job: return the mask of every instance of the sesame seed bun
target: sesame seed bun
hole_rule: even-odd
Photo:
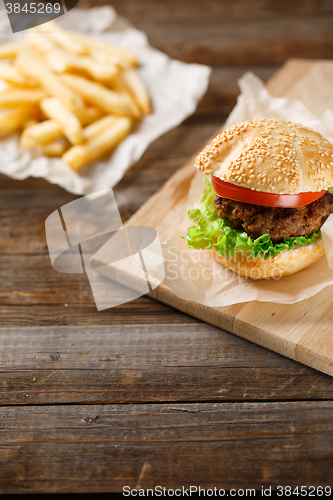
[[[210,250],[205,250],[211,252],[216,260],[226,267],[241,275],[255,279],[274,278],[279,278],[293,274],[309,266],[321,258],[325,253],[323,241],[319,236],[312,244],[304,246],[296,246],[291,250],[285,251],[280,254],[265,260],[261,258],[254,258],[244,253],[236,253],[232,259],[221,256],[219,256],[214,248]]]
[[[215,176],[233,184],[259,191],[276,194],[296,194],[304,192],[317,192],[333,186],[333,145],[320,134],[299,124],[294,124],[280,120],[266,119],[255,119],[233,126],[220,134],[201,152],[196,161],[195,167],[206,174]]]

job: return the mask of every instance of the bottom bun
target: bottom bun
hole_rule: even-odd
[[[218,255],[215,249],[210,250],[213,254],[214,258],[223,265],[241,275],[255,279],[275,278],[276,279],[293,274],[309,266],[318,260],[325,254],[324,244],[322,238],[317,238],[314,243],[304,246],[296,246],[293,250],[284,251],[280,254],[273,257],[269,257],[266,261],[262,258],[255,258],[243,253],[236,253],[232,259]]]

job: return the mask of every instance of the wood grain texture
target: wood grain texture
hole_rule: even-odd
[[[291,99],[297,99],[305,103],[312,113],[319,117],[328,109],[333,109],[333,64],[323,60],[290,60],[285,64],[286,72],[291,65],[292,71],[287,73],[293,76],[293,84],[290,80],[290,77],[284,78],[282,73],[278,72],[271,78],[267,85],[268,89],[275,96],[277,92],[282,95]],[[323,81],[328,82],[323,86]]]
[[[292,7],[286,1],[272,2],[257,1],[248,3],[244,0],[235,2],[212,0],[208,2],[197,0],[185,3],[174,0],[170,2],[160,2],[156,0],[150,0],[143,5],[134,1],[125,2],[119,0],[112,3],[118,12],[133,22],[137,28],[147,33],[151,44],[161,49],[173,57],[187,62],[208,64],[213,66],[229,64],[233,65],[256,64],[281,64],[290,57],[305,58],[331,58],[333,45],[332,20],[332,6],[327,2],[295,2]],[[101,5],[110,3],[97,1],[93,5]],[[82,7],[91,3],[80,0]]]
[[[262,348],[255,346],[232,335],[208,325],[156,325],[146,326],[63,327],[0,329],[0,397],[1,405],[28,405],[71,403],[83,404],[181,401],[227,401],[290,400],[333,399],[333,382],[331,378]]]
[[[17,327],[59,325],[86,325],[145,324],[154,323],[158,321],[170,323],[193,323],[198,321],[162,304],[158,304],[147,297],[142,297],[138,299],[102,312],[98,312],[91,290],[87,276],[83,274],[69,275],[56,272],[51,266],[49,256],[45,254],[6,254],[0,256],[0,278],[1,282],[0,297],[0,304],[1,326],[13,326]],[[27,247],[30,241],[27,237]],[[38,242],[37,238],[34,242]]]
[[[146,0],[145,3],[140,5],[136,0],[112,0],[112,5],[120,15],[138,23],[141,19],[150,20],[151,22],[162,21],[167,17],[183,18],[185,24],[194,18],[201,18],[203,22],[208,22],[209,18],[217,14],[233,15],[235,19],[246,14],[274,15],[278,13],[289,15],[325,13],[326,15],[333,14],[333,7],[330,0],[296,0],[292,3],[287,0],[281,0],[273,2],[268,2],[265,0],[254,0],[250,3],[246,0],[234,0],[232,3],[227,0],[208,0],[203,3],[201,0],[187,0],[183,2],[179,2],[176,0],[168,0],[168,2],[161,2],[158,0]],[[109,5],[111,4],[110,0],[80,0],[80,7],[85,8],[96,6]]]
[[[0,305],[1,327],[31,327],[54,326],[85,326],[128,325],[146,325],[159,323],[162,324],[180,324],[184,323],[195,324],[200,323],[200,321],[192,317],[147,297],[142,297],[131,302],[118,307],[103,311],[97,311],[95,304],[78,304],[54,303],[43,305],[31,305],[25,306],[19,303],[16,305]]]
[[[213,308],[179,298],[163,283],[148,295],[152,297],[218,327],[223,328],[251,341],[331,375],[333,375],[333,346],[330,326],[333,320],[332,295],[332,287],[328,287],[306,301],[291,305],[253,302],[218,308]],[[154,227],[158,232],[161,241],[165,241],[170,234],[168,229],[174,225],[175,214],[186,214],[187,194],[195,173],[193,156],[182,168],[178,170],[154,196],[128,221],[128,225]],[[281,95],[280,86],[285,91],[289,87],[289,93],[293,93],[293,86],[309,85],[312,80],[311,63],[299,61],[289,61],[268,84],[269,89],[276,95]],[[315,98],[321,100],[324,107],[327,95],[332,87],[331,79],[325,77],[333,68],[333,61],[319,63],[328,70],[322,75],[321,85],[325,90]],[[112,268],[117,268],[120,282],[126,284],[132,277],[130,269],[121,270],[120,266],[116,264],[100,271],[113,278]],[[95,262],[100,266],[107,264],[108,250],[107,244],[96,253]],[[306,93],[309,100],[316,91],[312,84],[311,90]],[[163,204],[164,211],[157,210]]]
[[[120,492],[125,485],[135,488],[153,488],[158,485],[168,488],[181,488],[195,485],[204,488],[257,488],[287,484],[294,487],[301,484],[325,486],[333,483],[333,460],[332,453],[333,439],[332,402],[308,403],[197,404],[72,406],[28,407],[1,408],[2,437],[0,459],[0,493],[81,492]]]

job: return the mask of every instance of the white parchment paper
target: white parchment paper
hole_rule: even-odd
[[[212,257],[209,251],[195,250],[187,248],[187,242],[180,237],[186,235],[188,227],[193,224],[184,213],[175,225],[177,229],[164,245],[166,276],[164,282],[178,297],[213,307],[219,307],[254,300],[290,304],[311,297],[329,285],[333,285],[333,214],[329,217],[322,228],[323,239],[325,246],[326,255],[314,264],[293,275],[277,279],[254,280],[240,276],[225,268]],[[262,81],[251,73],[246,73],[239,82],[241,92],[237,104],[226,122],[226,127],[254,118],[276,118],[301,123],[318,131],[333,143],[333,112],[328,110],[319,118],[312,113],[299,101],[290,100],[286,98],[273,98],[267,91]],[[200,199],[204,186],[203,173],[197,172],[192,183],[188,199],[188,209],[192,208]]]
[[[145,34],[135,29],[125,20],[119,17],[111,6],[106,6],[85,10],[76,8],[57,20],[65,29],[74,29],[94,35],[111,42],[130,48],[138,55],[141,65],[139,71],[147,85],[152,99],[153,113],[145,118],[138,128],[123,141],[108,160],[99,161],[84,168],[79,174],[69,169],[61,159],[49,159],[20,148],[18,135],[0,141],[0,172],[16,179],[22,180],[28,177],[43,177],[50,182],[58,185],[75,194],[90,194],[116,185],[130,166],[137,162],[151,143],[166,132],[177,126],[195,111],[198,103],[207,90],[211,69],[203,65],[187,64],[171,59],[166,55],[150,46]],[[6,13],[2,7],[0,11],[0,43],[20,39],[24,34],[12,34]]]

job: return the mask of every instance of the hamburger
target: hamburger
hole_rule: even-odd
[[[276,278],[292,274],[316,262],[325,252],[320,229],[333,210],[333,145],[319,133],[301,125],[274,119],[254,119],[234,126],[219,134],[198,156],[195,167],[206,175],[202,199],[187,215],[196,224],[189,228],[186,238],[189,247],[210,251],[221,264],[241,275],[255,279]]]

